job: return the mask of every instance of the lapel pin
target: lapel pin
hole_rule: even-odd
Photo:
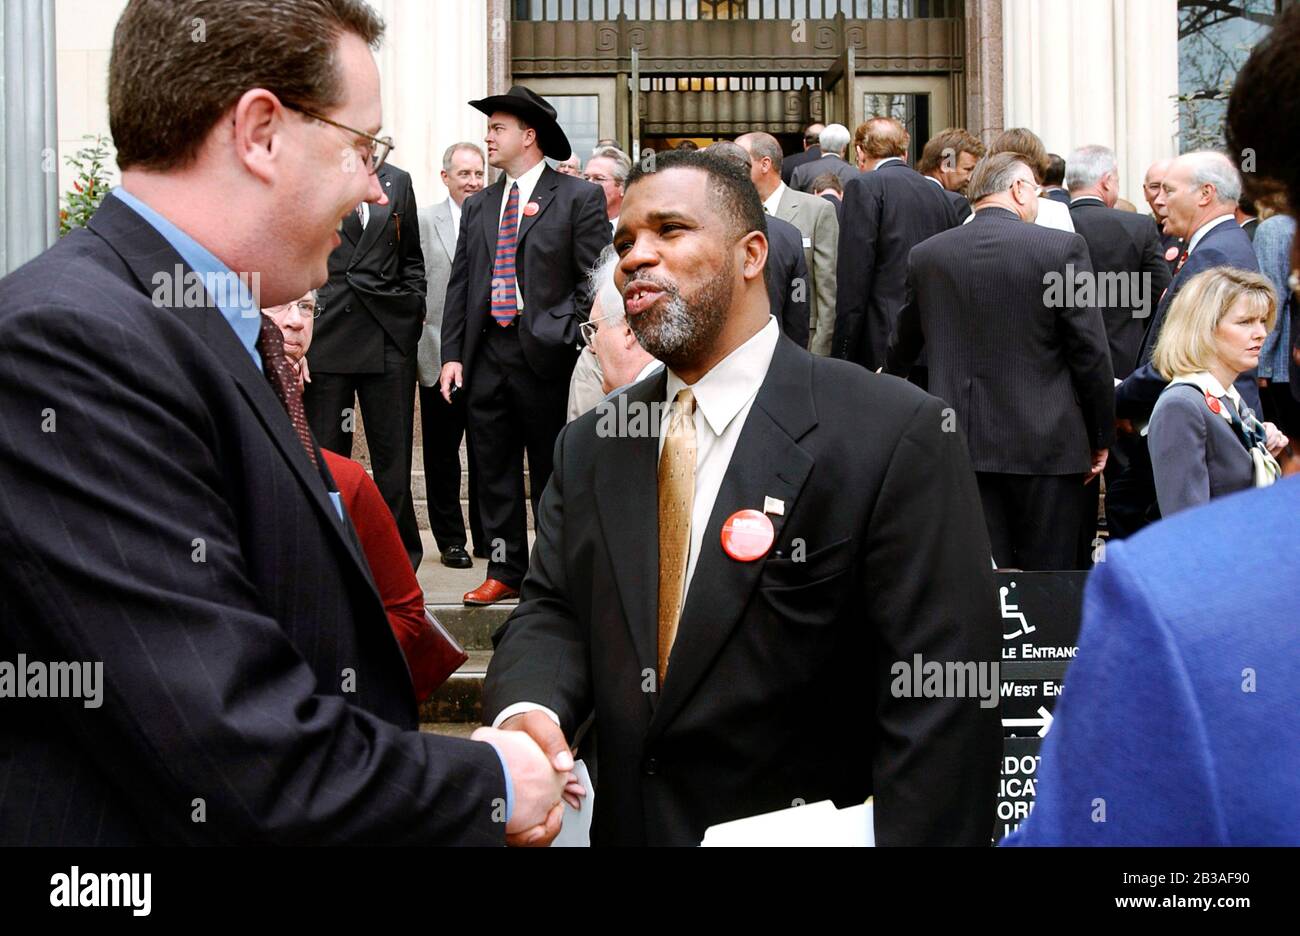
[[[732,514],[724,523],[721,534],[722,546],[727,555],[736,561],[751,562],[762,558],[772,546],[775,538],[773,524],[766,514],[748,508]]]
[[[1168,262],[1172,262],[1179,257],[1179,251],[1176,246],[1172,246],[1165,252],[1165,260]]]
[[[763,511],[764,514],[769,514],[775,516],[784,516],[785,505],[783,500],[775,498],[769,496],[765,496]]]
[[[530,217],[536,215],[540,209],[539,204],[535,201],[531,201],[524,207],[524,215]]]

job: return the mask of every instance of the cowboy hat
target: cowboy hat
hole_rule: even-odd
[[[572,153],[572,148],[565,134],[558,124],[556,109],[540,96],[526,87],[515,85],[507,93],[469,102],[471,106],[488,116],[498,112],[511,113],[528,123],[536,132],[539,145],[544,155],[559,161],[567,160]]]

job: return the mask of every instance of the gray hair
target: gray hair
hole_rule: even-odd
[[[449,173],[451,172],[453,160],[455,153],[459,151],[472,151],[479,156],[480,159],[486,167],[486,161],[483,153],[479,146],[471,142],[459,142],[452,145],[445,151],[442,162],[442,166],[443,170]]]
[[[1186,154],[1179,157],[1179,161],[1185,160],[1192,167],[1192,184],[1197,187],[1208,184],[1215,186],[1218,201],[1222,204],[1234,204],[1240,201],[1243,186],[1242,179],[1231,158],[1221,152],[1213,150],[1206,150]]]
[[[1021,168],[1029,169],[1032,175],[1033,169],[1022,156],[1016,153],[1004,152],[985,157],[975,166],[968,184],[966,196],[969,202],[973,205],[990,196],[1007,192],[1011,187]]]
[[[607,146],[593,149],[591,158],[605,158],[611,160],[614,164],[613,176],[621,187],[625,186],[632,167],[631,158],[619,148]]]
[[[622,296],[615,285],[614,276],[619,261],[619,257],[613,245],[607,245],[600,254],[595,265],[588,273],[588,285],[590,294],[593,298],[593,311],[598,304],[601,310],[601,316],[606,316],[606,321],[611,324],[617,324],[625,319],[625,309]]]
[[[763,158],[768,158],[771,162],[773,172],[779,175],[782,169],[784,156],[780,143],[769,133],[759,131],[745,134],[739,139],[744,139],[747,143],[755,162]]]
[[[823,153],[831,153],[843,156],[851,139],[851,134],[845,126],[837,123],[833,123],[827,126],[820,135],[819,143]]]
[[[1118,166],[1115,151],[1100,145],[1086,145],[1073,150],[1068,158],[1064,185],[1071,192],[1097,186],[1106,174],[1118,174]]]

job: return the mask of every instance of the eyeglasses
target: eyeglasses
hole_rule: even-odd
[[[392,150],[395,149],[395,144],[391,137],[380,138],[361,130],[344,125],[321,115],[290,104],[284,104],[286,108],[296,111],[304,116],[327,124],[364,138],[368,141],[368,170],[371,175],[376,174],[385,163]]]
[[[580,332],[585,345],[589,347],[593,345],[598,328],[597,323],[605,321],[612,317],[608,314],[580,323]]]
[[[292,304],[292,307],[297,309],[304,318],[319,318],[322,311],[322,307],[303,300]]]
[[[1012,186],[1013,190],[1016,185],[1024,184],[1033,186],[1035,195],[1037,197],[1041,197],[1043,193],[1043,189],[1031,180],[1023,178],[1018,178],[1013,182]]]

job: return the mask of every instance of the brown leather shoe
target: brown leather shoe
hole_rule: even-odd
[[[488,578],[481,586],[463,595],[463,603],[468,606],[488,606],[500,601],[519,598],[519,590],[513,589],[496,579]]]

